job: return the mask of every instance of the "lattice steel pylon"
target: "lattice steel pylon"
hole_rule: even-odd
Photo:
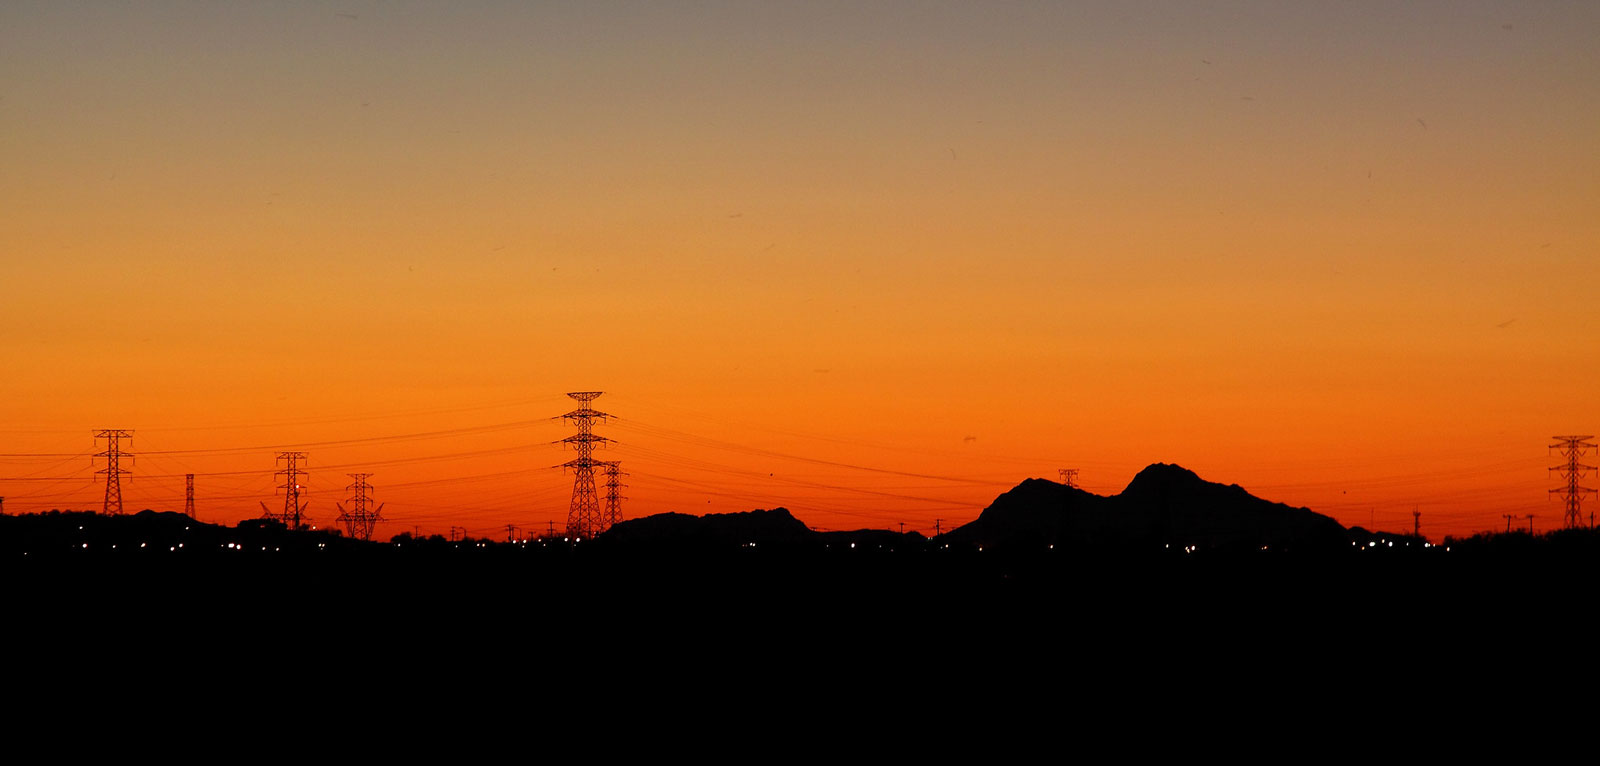
[[[563,464],[564,468],[573,468],[575,479],[567,526],[567,536],[578,539],[591,539],[606,528],[595,485],[594,469],[602,463],[593,459],[592,453],[596,445],[602,446],[611,440],[591,433],[595,419],[603,421],[610,416],[589,407],[604,392],[572,392],[567,395],[580,403],[580,408],[565,414],[561,418],[574,422],[579,432],[562,440],[563,444],[572,446],[579,453],[576,458]]]
[[[374,509],[369,509],[371,498],[369,494],[371,487],[366,480],[373,474],[367,473],[346,474],[356,481],[346,489],[355,493],[346,501],[352,504],[351,509],[347,510],[340,503],[334,503],[340,511],[338,522],[345,524],[348,535],[353,538],[370,542],[374,525],[381,520],[382,503]]]
[[[1588,441],[1595,437],[1587,435],[1554,436],[1558,443],[1550,445],[1550,449],[1561,449],[1566,460],[1566,464],[1548,469],[1560,473],[1565,486],[1548,491],[1553,495],[1559,493],[1564,497],[1564,527],[1569,528],[1581,528],[1589,526],[1584,520],[1581,513],[1581,504],[1586,494],[1595,493],[1595,489],[1581,487],[1580,482],[1589,470],[1595,470],[1594,466],[1586,465],[1580,462],[1590,449],[1595,449],[1596,445]]]
[[[620,470],[620,461],[609,461],[603,463],[606,470],[606,483],[607,491],[604,510],[602,514],[603,527],[600,531],[605,531],[621,521],[620,501],[627,498],[620,495],[620,489],[629,485],[620,483],[620,478],[629,474]]]
[[[121,450],[121,439],[131,439],[134,431],[123,429],[102,429],[95,432],[95,440],[106,439],[107,448],[94,456],[106,458],[106,468],[95,472],[106,474],[106,481],[103,514],[123,514],[123,506],[120,485],[120,477],[130,472],[120,468],[120,457],[133,457],[128,453]]]
[[[263,503],[263,518],[278,520],[290,529],[300,529],[305,521],[304,512],[306,505],[299,500],[302,488],[301,478],[305,472],[300,469],[300,462],[308,457],[305,452],[278,452],[277,460],[285,464],[285,468],[276,472],[275,475],[283,476],[285,480],[278,488],[284,490],[285,496],[283,512],[273,512]]]
[[[194,490],[194,473],[185,474],[185,514],[191,518],[195,518]]]
[[[1058,470],[1062,480],[1060,483],[1067,487],[1072,488],[1077,487],[1077,477],[1079,473],[1079,469],[1073,468],[1065,468]]]

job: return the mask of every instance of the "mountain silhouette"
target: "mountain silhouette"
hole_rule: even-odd
[[[620,546],[652,545],[728,547],[751,544],[792,544],[815,541],[817,534],[784,508],[697,516],[679,513],[663,513],[619,522],[598,537],[597,542]]]
[[[1240,487],[1209,482],[1179,465],[1155,464],[1143,469],[1120,494],[1106,497],[1044,479],[1029,479],[999,497],[973,521],[943,536],[944,543],[1005,547],[1049,545],[1096,549],[1198,546],[1207,549],[1282,548],[1329,549],[1350,544],[1344,528],[1328,516],[1255,497]]]

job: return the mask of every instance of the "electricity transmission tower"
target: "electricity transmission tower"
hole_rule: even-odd
[[[285,491],[285,500],[283,512],[273,513],[263,502],[263,518],[278,520],[290,529],[301,529],[303,522],[303,512],[306,506],[300,500],[300,492],[303,487],[300,478],[306,474],[300,468],[300,461],[307,459],[306,452],[279,452],[276,459],[285,464],[285,468],[274,473],[284,477],[284,483],[277,488]]]
[[[1059,470],[1061,478],[1061,483],[1067,487],[1072,488],[1077,487],[1076,480],[1080,469],[1070,468],[1064,468]]]
[[[1582,528],[1586,525],[1581,513],[1581,505],[1587,493],[1596,493],[1595,489],[1581,487],[1580,482],[1588,470],[1595,470],[1594,466],[1582,464],[1581,460],[1590,449],[1595,449],[1596,445],[1588,441],[1594,436],[1579,435],[1575,436],[1554,436],[1558,442],[1549,448],[1562,450],[1567,463],[1548,469],[1559,473],[1566,486],[1548,491],[1552,494],[1562,494],[1565,510],[1564,522],[1565,528]]]
[[[607,491],[605,508],[602,517],[603,526],[599,531],[603,532],[621,521],[620,501],[627,498],[619,495],[619,490],[629,485],[620,483],[620,478],[629,474],[620,471],[620,461],[610,461],[604,463],[606,470],[606,483]]]
[[[119,461],[121,457],[133,458],[130,454],[121,450],[121,439],[131,439],[133,434],[132,430],[118,429],[102,429],[95,432],[95,440],[105,439],[107,443],[106,449],[94,456],[106,458],[106,468],[95,472],[106,474],[105,496],[103,510],[104,514],[123,514],[123,505],[119,477],[130,472],[120,468]]]
[[[365,541],[370,541],[374,525],[383,520],[380,515],[384,504],[379,504],[375,509],[369,508],[371,500],[369,493],[371,486],[366,480],[373,474],[367,473],[346,474],[356,480],[354,484],[347,486],[347,490],[355,492],[346,502],[353,504],[348,511],[339,503],[334,503],[341,513],[336,521],[345,524],[348,536]]]
[[[194,473],[187,473],[185,477],[186,494],[185,501],[185,514],[191,518],[195,518],[194,487]]]
[[[573,469],[575,478],[567,526],[567,536],[579,539],[591,539],[606,528],[595,485],[594,469],[602,463],[593,459],[592,454],[596,444],[603,445],[611,440],[591,433],[595,419],[603,421],[610,416],[589,407],[604,392],[572,392],[567,395],[580,403],[580,407],[562,416],[564,420],[572,421],[579,432],[562,440],[564,444],[572,445],[578,454],[576,458],[563,464],[563,467]]]

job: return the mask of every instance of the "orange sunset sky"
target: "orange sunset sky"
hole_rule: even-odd
[[[1600,433],[1600,3],[1337,3],[29,2],[7,0],[0,8],[0,489],[6,513],[102,506],[94,428],[133,429],[125,507],[181,510],[184,473],[195,473],[198,518],[230,524],[276,507],[275,450],[308,452],[310,516],[331,526],[351,472],[369,472],[387,521],[377,531],[495,536],[565,525],[573,477],[560,471],[568,391],[605,390],[595,406],[618,417],[595,428],[628,473],[624,516],[786,507],[816,529],[956,527],[1017,482],[1074,466],[1085,489],[1112,495],[1148,463],[1167,462],[1351,524],[1409,530],[1414,507],[1429,538],[1505,527],[1504,513],[1558,525],[1552,435]]]

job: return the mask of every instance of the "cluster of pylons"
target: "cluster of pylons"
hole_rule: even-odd
[[[592,430],[595,420],[604,421],[610,416],[591,407],[591,403],[604,392],[571,392],[566,394],[580,403],[580,407],[562,416],[564,420],[570,421],[579,429],[577,434],[565,438],[561,441],[577,450],[577,457],[561,465],[574,471],[574,484],[566,531],[567,537],[574,540],[592,539],[621,521],[620,501],[621,477],[627,474],[620,471],[620,461],[600,461],[593,457],[593,450],[611,442],[608,438],[594,434]],[[595,472],[597,468],[605,469],[607,493],[603,509],[596,488]]]

